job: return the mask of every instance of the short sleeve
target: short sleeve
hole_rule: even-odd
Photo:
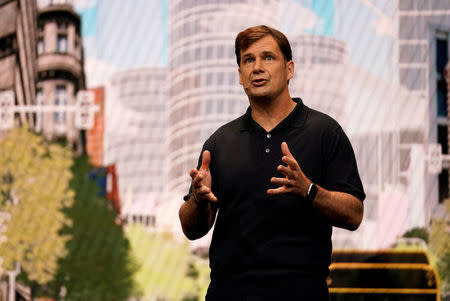
[[[212,172],[214,163],[213,159],[214,157],[214,146],[212,138],[210,137],[204,144],[201,151],[198,159],[197,170],[200,168],[202,159],[202,155],[205,150],[209,150],[211,154],[211,158],[210,167],[211,172]],[[189,199],[192,193],[192,186],[191,184],[188,193],[183,197],[184,201],[190,200]]]
[[[324,188],[334,191],[338,191],[348,193],[363,201],[366,197],[360,177],[354,152],[348,137],[339,125],[337,128],[324,135],[325,139],[323,152],[324,160],[324,173],[325,183]]]

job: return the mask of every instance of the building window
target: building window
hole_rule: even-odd
[[[196,48],[195,51],[195,60],[197,61],[201,59],[201,50],[200,48]]]
[[[224,83],[224,81],[225,73],[221,72],[218,72],[217,75],[217,82],[219,85],[223,85]]]
[[[38,55],[44,53],[45,49],[44,48],[44,40],[43,38],[39,38],[37,42],[37,53]]]
[[[448,39],[449,32],[438,31],[435,36],[436,56],[435,66],[436,78],[436,92],[435,90],[437,105],[438,141],[441,145],[443,154],[448,154],[448,127],[447,123],[448,117],[448,112],[447,108],[448,104],[447,97],[447,84],[443,75],[444,68],[448,61],[449,54]],[[449,197],[449,171],[448,167],[443,169],[439,177],[439,203],[442,203],[445,199]]]
[[[67,30],[67,23],[65,22],[58,22],[57,25],[57,29],[60,30]]]
[[[217,113],[221,114],[224,113],[224,101],[223,99],[220,99],[216,100],[217,104]]]
[[[63,34],[59,34],[57,37],[57,52],[64,53],[68,52],[67,51],[67,43],[68,45],[67,35]]]
[[[447,169],[443,169],[441,173],[439,175],[439,203],[443,203],[444,200],[449,197],[449,170]]]
[[[38,112],[36,115],[36,123],[35,128],[36,132],[40,132],[42,130],[43,114],[42,112]],[[42,88],[38,88],[36,91],[36,105],[41,106],[44,104],[43,92]]]
[[[206,101],[205,106],[206,106],[205,111],[205,113],[209,115],[210,114],[213,112],[213,102],[211,101]]]
[[[448,143],[447,145],[448,137],[448,127],[445,125],[439,125],[438,128],[438,141],[442,146],[442,153],[444,154],[448,154]]]
[[[447,116],[447,84],[444,79],[441,79],[437,81],[437,88],[436,95],[438,104],[437,106],[438,112],[438,116],[446,118]]]
[[[14,51],[14,37],[10,36],[9,37],[1,38],[0,39],[0,58],[11,55]]]
[[[229,114],[233,114],[237,113],[236,110],[236,103],[234,99],[229,99],[228,101],[227,99],[228,108],[228,112]]]
[[[66,121],[66,112],[62,111],[64,110],[66,105],[67,105],[67,95],[66,86],[61,85],[56,87],[56,92],[55,105],[61,107],[61,111],[56,111],[54,114],[54,122],[57,123],[65,123]]]
[[[206,58],[208,59],[212,59],[213,57],[213,46],[208,46],[206,49]]]
[[[442,32],[438,32],[436,35],[436,61],[435,65],[436,69],[436,77],[437,81],[436,88],[437,105],[438,111],[438,116],[443,117],[447,117],[447,84],[443,75],[444,68],[448,61],[448,53],[449,49],[448,44],[448,33]]]
[[[81,60],[81,46],[80,46],[81,44],[79,40],[81,39],[78,36],[75,40],[74,46],[75,50],[75,57],[80,60]]]
[[[448,33],[442,32],[438,32],[436,36],[436,71],[438,74],[442,74],[446,64],[448,61]]]
[[[43,92],[42,88],[38,88],[36,91],[36,104],[41,105],[39,104],[43,104]]]
[[[155,216],[151,215],[152,216],[147,216],[145,217],[145,221],[143,223],[145,226],[150,227],[154,227],[155,225]]]
[[[224,57],[225,46],[221,45],[219,45],[217,49],[218,51],[217,57],[220,59],[223,59]]]
[[[439,176],[439,203],[442,203],[445,199],[449,197],[449,170],[443,168],[443,169]],[[442,153],[444,154],[448,154],[448,126],[446,125],[438,125],[438,143],[440,143],[442,147]]]

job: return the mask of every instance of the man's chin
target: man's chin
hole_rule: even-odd
[[[263,94],[258,95],[252,94],[254,95],[248,95],[249,99],[250,99],[255,102],[263,103],[266,102],[270,102],[272,99],[271,95]]]

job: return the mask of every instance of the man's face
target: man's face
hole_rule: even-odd
[[[264,99],[273,99],[279,96],[283,91],[288,89],[287,81],[293,77],[294,71],[294,64],[292,60],[286,63],[283,55],[275,39],[272,36],[268,35],[251,44],[249,48],[241,52],[241,62],[239,70],[239,80],[249,98],[253,100]]]

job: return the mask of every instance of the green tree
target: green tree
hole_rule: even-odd
[[[425,241],[424,242],[428,243],[429,239],[429,235],[426,229],[424,228],[415,227],[406,232],[403,236],[403,237],[408,238],[420,238]]]
[[[450,236],[448,232],[450,216],[450,199],[446,199],[445,206],[446,213],[443,219],[436,219],[432,221],[430,232],[430,242],[429,246],[432,254],[436,261],[437,268],[439,272],[441,280],[441,287],[443,292],[446,292],[450,290]]]
[[[205,295],[206,295],[210,280],[210,270],[207,257],[206,259],[200,256],[194,254],[192,257],[191,262],[189,262],[187,271],[186,276],[193,279],[194,283],[193,290],[190,292],[184,295],[182,301],[198,301],[203,300]]]
[[[115,223],[117,213],[108,206],[107,200],[103,197],[98,196],[99,188],[96,182],[89,178],[89,173],[93,167],[89,165],[86,155],[75,159],[72,168],[74,176],[70,184],[72,188],[76,193],[73,205],[65,210],[66,215],[72,222],[72,226],[64,228],[64,232],[71,236],[71,240],[67,242],[68,255],[62,259],[56,279],[47,287],[43,287],[42,295],[52,296],[56,298],[64,287],[66,292],[64,300],[88,300],[92,301],[101,300],[115,301],[126,300],[131,296],[136,294],[135,285],[132,278],[136,269],[130,254],[130,244],[121,226]]]
[[[139,271],[135,274],[135,280],[140,289],[141,295],[145,298],[157,298],[163,300],[188,300],[196,300],[204,285],[197,284],[198,279],[204,280],[203,273],[205,265],[199,266],[199,263],[194,260],[190,248],[186,242],[176,242],[169,233],[150,233],[141,225],[130,225],[127,229],[127,235],[130,241],[133,255],[139,267]],[[203,295],[200,299],[204,299]]]
[[[20,127],[12,129],[5,138],[0,141],[0,210],[10,215],[10,219],[6,223],[6,241],[0,245],[0,256],[4,259],[3,269],[14,269],[15,262],[19,262],[28,280],[33,283],[41,285],[48,283],[54,276],[58,268],[58,259],[66,255],[66,243],[71,236],[60,232],[64,225],[70,225],[70,221],[63,212],[64,208],[71,205],[73,201],[74,192],[69,189],[69,182],[72,176],[70,169],[72,162],[72,151],[57,144],[47,143],[39,136],[28,131],[27,126]]]

